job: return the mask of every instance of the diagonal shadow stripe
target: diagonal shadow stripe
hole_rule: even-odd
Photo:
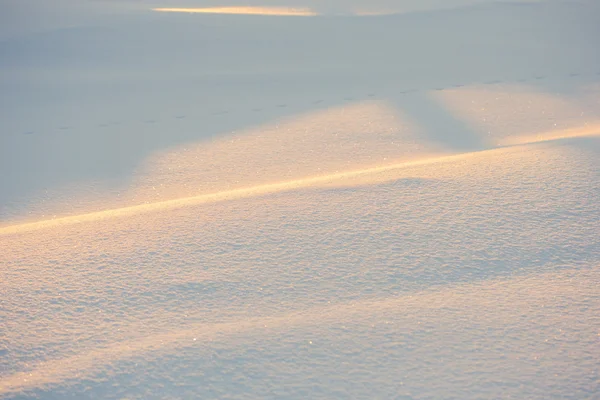
[[[419,125],[422,134],[427,140],[440,145],[449,150],[458,151],[472,151],[487,148],[486,144],[482,140],[480,135],[462,120],[458,119],[426,92],[414,92],[407,94],[400,94],[389,99],[391,103],[397,107]]]

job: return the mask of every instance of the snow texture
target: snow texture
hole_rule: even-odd
[[[53,8],[42,2],[1,0],[0,27],[0,397],[8,399],[318,398],[411,399],[551,398],[598,399],[600,392],[600,56],[595,38],[600,37],[600,7],[593,1],[492,2],[485,1],[269,2],[247,2],[246,6],[311,8],[316,16],[194,14],[150,11],[155,7],[212,7],[216,2],[57,1]]]

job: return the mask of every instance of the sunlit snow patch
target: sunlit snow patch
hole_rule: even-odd
[[[153,8],[153,11],[162,12],[187,13],[218,14],[253,15],[286,16],[316,16],[317,13],[308,8],[297,8],[275,7],[212,7],[210,8]]]

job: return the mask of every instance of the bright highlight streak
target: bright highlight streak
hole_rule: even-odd
[[[422,159],[357,170],[274,183],[259,185],[251,187],[222,191],[215,193],[137,205],[133,206],[78,215],[15,225],[0,227],[0,236],[54,227],[128,216],[152,212],[176,209],[191,206],[252,197],[306,188],[330,185],[347,179],[356,180],[367,178],[367,181],[378,173],[389,172],[415,166],[435,164],[455,161],[477,155],[504,151],[505,147],[499,147],[495,149]],[[571,129],[555,132],[550,138],[543,135],[535,135],[530,142],[509,144],[505,146],[510,147],[577,137],[597,136],[600,132],[600,125],[594,125],[578,129]]]
[[[274,7],[216,7],[214,8],[154,8],[151,10],[158,12],[187,13],[221,14],[248,15],[288,16],[315,16],[319,14],[307,8],[296,8]]]

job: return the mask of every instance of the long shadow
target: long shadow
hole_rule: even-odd
[[[407,114],[411,121],[417,122],[418,127],[418,131],[425,141],[435,144],[446,150],[461,152],[480,150],[486,148],[486,145],[481,138],[482,136],[464,121],[457,118],[438,102],[427,92],[408,93],[402,97],[395,97],[387,98],[402,112]]]
[[[42,198],[46,189],[59,189],[93,181],[105,182],[108,191],[126,189],[136,168],[153,153],[181,145],[236,134],[239,130],[274,122],[282,118],[373,98],[389,100],[418,123],[427,139],[453,151],[468,151],[485,147],[476,131],[457,119],[426,93],[433,89],[491,82],[524,82],[542,91],[556,91],[554,76],[584,73],[584,79],[600,79],[592,69],[600,64],[600,56],[590,32],[597,32],[598,9],[577,5],[544,3],[527,5],[497,4],[401,15],[361,18],[285,18],[185,15],[131,16],[102,21],[101,27],[71,29],[0,41],[0,221],[4,215],[3,207]],[[567,23],[563,17],[566,11],[574,18]],[[409,95],[400,93],[410,89],[417,90]]]

